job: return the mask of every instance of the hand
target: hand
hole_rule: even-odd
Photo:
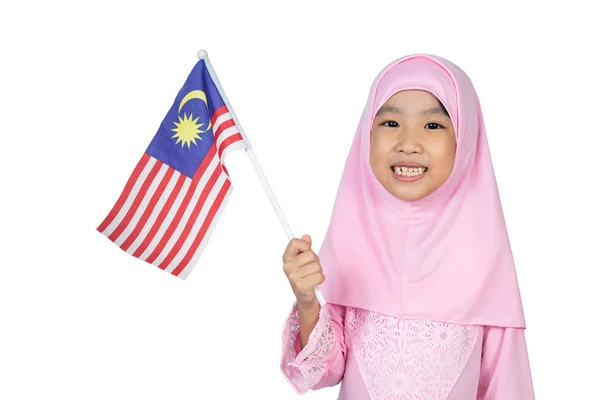
[[[318,256],[311,250],[312,241],[309,235],[303,235],[301,239],[293,238],[288,244],[282,257],[284,271],[289,281],[297,300],[298,308],[306,308],[313,307],[317,301],[313,288],[326,280],[322,270]]]

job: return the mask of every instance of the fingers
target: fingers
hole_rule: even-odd
[[[301,253],[289,260],[288,259],[288,264],[290,264],[292,268],[300,268],[307,264],[315,262],[319,262],[318,256],[313,250],[308,250],[308,251]]]
[[[296,290],[300,293],[304,293],[325,282],[325,276],[321,273],[315,273],[302,279],[295,282]]]
[[[291,239],[286,248],[282,257],[284,271],[288,278],[297,299],[304,301],[314,295],[313,288],[319,285],[325,281],[325,277],[322,270],[318,255],[311,249],[312,241],[310,235],[304,235],[300,238],[295,238]]]
[[[307,237],[310,240],[308,241],[302,239],[294,238],[290,240],[286,248],[282,257],[282,261],[285,263],[290,259],[300,253],[307,251],[311,248],[311,241],[309,235],[304,235],[303,238]]]
[[[312,263],[305,264],[298,268],[297,268],[290,272],[289,277],[293,279],[299,279],[304,278],[313,274],[322,272],[321,266],[319,262],[310,262]]]
[[[285,262],[283,267],[285,273],[289,276],[295,273],[300,269],[304,269],[308,264],[314,263],[318,264],[319,260],[318,256],[312,250],[308,250],[304,252],[290,258]]]

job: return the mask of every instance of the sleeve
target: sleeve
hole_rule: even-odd
[[[524,328],[508,328],[493,326],[484,326],[481,369],[478,388],[477,400],[534,400],[534,392],[526,343]]]
[[[346,348],[343,333],[343,328],[345,313],[345,307],[328,303],[320,309],[318,322],[309,337],[306,345],[301,351],[299,333],[299,318],[297,304],[295,302],[284,326],[281,366],[281,370],[286,378],[298,394],[302,394],[310,390],[315,390],[336,385],[341,382],[345,368]]]

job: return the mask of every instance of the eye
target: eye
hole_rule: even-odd
[[[442,129],[443,127],[443,126],[439,124],[434,122],[429,122],[431,123],[426,124],[426,128],[428,126],[433,126],[431,125],[437,126],[440,128],[432,128],[435,129]]]
[[[381,123],[380,125],[388,127],[398,127],[398,123],[395,121],[389,120]]]

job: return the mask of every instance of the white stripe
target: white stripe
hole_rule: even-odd
[[[239,133],[240,132],[236,124],[230,127],[223,130],[219,136],[216,144],[217,152],[221,149],[222,143],[230,137]],[[229,145],[221,154],[221,159],[225,158],[230,154],[235,151],[245,149],[249,147],[244,139]],[[218,117],[213,127],[213,132],[217,131],[220,125],[232,119],[231,114],[228,112]]]
[[[229,138],[229,137],[239,133],[239,129],[234,125],[224,130],[217,139],[217,149],[221,149],[220,148],[223,142]]]
[[[216,132],[221,124],[225,123],[226,122],[231,119],[232,119],[230,112],[226,112],[217,118],[213,126],[213,132]]]
[[[178,194],[169,211],[155,235],[151,242],[148,245],[144,252],[140,255],[139,259],[146,260],[154,250],[160,241],[165,232],[173,219],[179,208],[191,184],[192,180],[186,176],[186,178],[179,193]]]
[[[190,215],[198,201],[202,192],[207,184],[208,180],[217,166],[217,157],[213,156],[209,164],[197,185],[194,191],[193,195],[188,204],[182,206],[186,207],[183,215],[171,236],[159,255],[152,263],[153,264],[158,266],[167,256],[177,241],[185,227]]]
[[[135,182],[132,189],[123,205],[115,217],[102,233],[108,237],[117,227],[119,225],[130,208],[142,185],[157,161],[157,160],[151,156],[147,163],[141,172],[138,178]]]
[[[195,253],[186,267],[177,275],[179,278],[186,279],[192,271],[196,265],[204,249],[212,236],[212,234],[223,211],[225,209],[231,194],[233,191],[233,186],[231,185],[227,191],[224,198],[222,203],[215,215],[213,220],[206,233],[203,239],[197,249]]]
[[[192,245],[206,218],[210,209],[213,205],[219,192],[227,180],[227,176],[222,172],[221,172],[211,191],[203,204],[200,212],[181,248],[173,259],[165,269],[168,272],[172,272],[183,258]]]
[[[141,201],[139,206],[134,214],[132,218],[118,238],[114,241],[116,245],[120,246],[129,236],[141,218],[142,215],[147,208],[150,201],[152,197],[156,191],[162,179],[168,170],[169,166],[163,163],[160,168],[155,177],[151,183],[145,195]]]
[[[128,248],[124,250],[131,254],[133,254],[144,240],[148,234],[155,221],[157,220],[158,216],[163,209],[167,200],[171,194],[175,187],[177,182],[182,174],[175,170],[158,201],[157,201],[156,205],[144,226],[136,238]],[[186,187],[184,183],[179,194],[181,196],[181,191],[185,191]]]
[[[248,148],[246,141],[242,139],[242,140],[232,143],[228,146],[224,150],[221,155],[221,159],[223,160],[230,154],[236,151]]]

